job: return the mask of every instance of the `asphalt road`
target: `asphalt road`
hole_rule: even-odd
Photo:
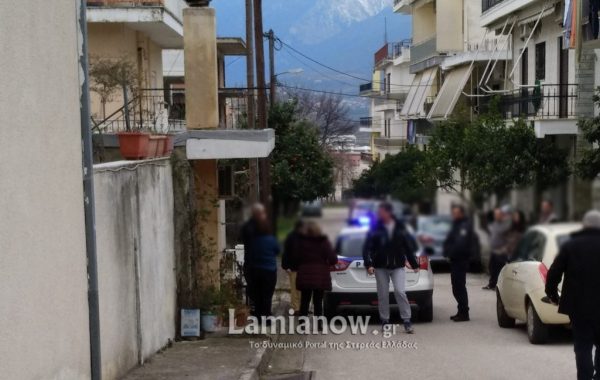
[[[534,346],[528,342],[524,325],[519,325],[513,329],[502,329],[497,326],[495,311],[495,293],[480,289],[486,282],[485,275],[469,275],[468,282],[472,322],[454,323],[448,319],[455,311],[455,303],[451,291],[449,274],[442,269],[435,276],[434,305],[434,322],[415,324],[415,335],[407,335],[401,332],[387,340],[372,332],[380,329],[374,314],[367,335],[352,335],[349,331],[340,335],[282,336],[279,341],[293,343],[299,342],[354,343],[406,342],[415,347],[377,348],[366,349],[354,348],[335,349],[327,348],[277,349],[273,355],[267,377],[288,374],[313,372],[313,378],[322,379],[461,379],[493,379],[562,380],[575,378],[574,356],[570,336],[567,331],[559,329],[550,343],[542,346]],[[343,226],[348,211],[341,209],[327,209],[321,220],[325,232],[333,238]]]

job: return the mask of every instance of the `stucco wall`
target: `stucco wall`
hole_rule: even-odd
[[[168,343],[175,336],[175,313],[176,305],[172,172],[168,160],[139,163],[116,162],[95,166],[95,179],[99,268],[99,283],[101,318],[103,376],[107,379],[118,378]]]
[[[0,2],[0,67],[2,71],[2,90],[0,94],[0,141],[4,142],[0,154],[0,286],[0,377],[4,379],[87,379],[90,373],[86,261],[82,186],[77,16],[76,1],[58,1],[49,6],[41,6],[38,1]]]
[[[414,8],[412,14],[413,21],[412,24],[412,34],[413,44],[417,45],[430,39],[436,36],[436,15],[433,3],[427,3],[427,4]]]

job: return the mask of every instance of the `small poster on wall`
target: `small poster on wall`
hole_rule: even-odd
[[[200,309],[181,309],[181,337],[200,337]]]

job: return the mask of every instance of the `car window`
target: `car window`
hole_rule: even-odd
[[[437,236],[445,236],[450,231],[452,223],[450,219],[446,218],[420,218],[418,224],[418,229],[419,233],[426,233]]]
[[[519,243],[516,249],[515,254],[512,259],[515,261],[542,261],[546,243],[546,239],[545,235],[537,231],[528,231]]]
[[[361,257],[363,252],[363,247],[366,237],[361,235],[349,235],[345,236],[341,236],[338,240],[337,245],[337,251],[341,256],[350,257]]]
[[[565,234],[567,235],[558,235],[556,238],[557,247],[560,249],[564,243],[565,243],[571,239],[571,235]]]

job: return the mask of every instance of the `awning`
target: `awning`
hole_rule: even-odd
[[[472,64],[462,66],[458,67],[448,72],[441,88],[432,106],[432,107],[427,119],[446,119],[452,112],[464,88],[470,77],[473,68]]]
[[[547,17],[555,13],[555,6],[551,6],[541,12],[541,17],[540,16],[540,12],[536,12],[535,14],[531,15],[519,20],[518,23],[519,26],[531,23],[535,23],[539,18],[543,18]]]
[[[437,66],[426,70],[421,73],[416,74],[410,88],[405,102],[401,111],[400,115],[407,118],[416,117],[425,117],[423,107],[426,99],[430,92],[436,76],[437,70]]]

